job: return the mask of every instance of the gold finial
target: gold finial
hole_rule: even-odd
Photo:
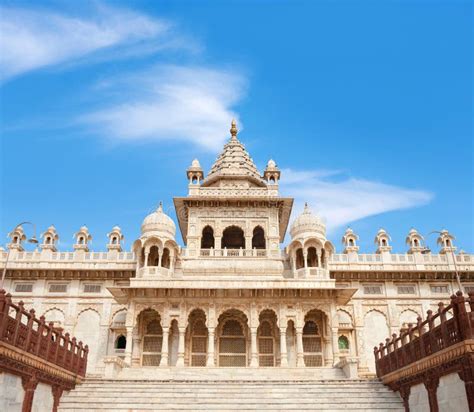
[[[237,135],[238,131],[235,119],[233,119],[231,123],[231,127],[230,131],[231,135],[231,140],[236,139],[237,139]]]

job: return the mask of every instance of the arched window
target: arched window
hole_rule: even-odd
[[[305,366],[315,367],[322,366],[322,339],[319,330],[318,325],[313,320],[309,320],[305,322],[303,330],[303,345]]]
[[[115,349],[120,349],[124,350],[126,347],[126,338],[124,335],[119,335],[115,341]]]
[[[113,236],[115,237],[112,237],[112,244],[117,244],[117,237]]]
[[[222,250],[223,248],[231,249],[236,249],[245,248],[245,239],[243,230],[239,227],[235,226],[231,226],[224,229],[221,245]]]
[[[214,232],[212,227],[210,226],[205,226],[202,232],[201,243],[201,249],[206,249],[215,248]]]
[[[13,242],[14,244],[18,243],[18,237],[16,236],[13,237]]]
[[[386,239],[382,239],[381,242],[382,246],[386,246],[387,242]]]
[[[253,229],[252,245],[252,249],[256,248],[257,249],[265,249],[266,247],[265,234],[263,228],[259,226],[258,226]]]
[[[148,257],[148,266],[158,266],[159,258],[159,251],[157,246],[152,246],[150,249]]]
[[[275,178],[272,174],[272,176],[270,176],[269,181],[270,179],[270,183],[274,184],[275,182]]]
[[[349,239],[349,246],[354,246],[354,240],[353,239]]]
[[[48,236],[47,235],[45,243],[48,244],[52,243],[51,242],[51,238]]]
[[[449,239],[447,239],[446,242],[446,246],[449,247],[450,247],[451,243]]]
[[[304,259],[303,250],[300,248],[296,250],[296,269],[299,269],[304,267]]]
[[[81,235],[78,239],[78,243],[80,244],[84,244],[84,239]]]
[[[413,241],[414,246],[417,247],[418,245],[418,241],[419,240],[415,239]]]
[[[317,261],[317,255],[316,248],[314,247],[310,247],[308,248],[307,261],[307,266],[310,267],[316,267],[318,266]]]
[[[163,252],[162,260],[161,262],[161,266],[165,268],[170,268],[170,252],[168,248],[165,248]]]
[[[349,341],[347,337],[343,335],[338,338],[338,346],[340,350],[349,350]]]
[[[198,179],[196,175],[193,175],[192,180],[192,184],[196,184],[198,183]]]

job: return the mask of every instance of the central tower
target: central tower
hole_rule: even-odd
[[[278,187],[280,172],[274,161],[270,159],[263,174],[260,174],[251,157],[237,137],[238,131],[236,124],[233,120],[230,131],[231,136],[213,165],[209,173],[205,176],[198,160],[194,160],[186,172],[189,181],[187,197],[174,199],[179,225],[186,248],[186,258],[201,258],[230,256],[280,258],[280,244],[284,239],[294,199],[280,197]],[[279,274],[284,268],[280,263]]]

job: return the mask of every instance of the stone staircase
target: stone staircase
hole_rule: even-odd
[[[204,368],[180,369],[172,368],[168,370],[129,370],[129,374],[116,379],[106,379],[88,378],[74,390],[63,395],[59,407],[60,412],[83,411],[113,411],[117,412],[160,411],[344,411],[405,411],[399,396],[375,380],[351,380],[345,379],[341,370],[333,368],[303,369],[261,369],[257,370],[228,368]]]

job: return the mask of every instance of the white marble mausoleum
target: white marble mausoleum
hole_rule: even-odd
[[[373,347],[425,315],[428,309],[437,310],[439,301],[449,302],[449,296],[458,289],[454,275],[458,271],[466,291],[474,290],[474,255],[456,251],[454,236],[444,229],[438,237],[439,251],[432,253],[425,248],[423,237],[414,229],[409,230],[406,240],[408,250],[393,254],[390,235],[381,228],[376,235],[374,253],[360,253],[357,234],[348,228],[340,245],[327,239],[324,221],[307,207],[289,224],[293,201],[279,192],[280,170],[272,159],[261,174],[237,136],[237,127],[233,121],[230,139],[208,173],[204,172],[196,159],[187,170],[188,196],[174,198],[177,222],[185,246],[176,242],[176,225],[160,206],[143,220],[140,235],[130,251],[122,251],[123,234],[117,225],[109,232],[106,251],[90,251],[91,234],[84,225],[75,235],[74,251],[57,251],[58,233],[53,225],[43,232],[38,250],[31,252],[24,251],[25,231],[20,225],[11,232],[8,250],[0,251],[0,264],[3,268],[8,254],[8,267],[5,287],[12,295],[61,328],[87,343],[90,349],[88,370],[90,374],[113,376],[161,368],[219,368],[223,367],[274,368],[342,367],[351,364],[360,376],[374,373]],[[290,241],[283,242],[289,229]]]

